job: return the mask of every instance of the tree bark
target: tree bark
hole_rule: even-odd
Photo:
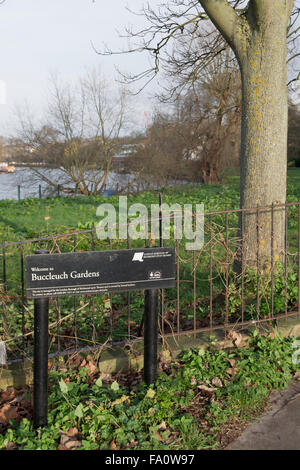
[[[252,33],[247,50],[247,56],[241,58],[242,92],[241,174],[240,187],[240,202],[241,208],[250,208],[275,204],[284,204],[286,200],[287,146],[287,74],[286,60],[287,52],[286,42],[287,26],[287,17],[284,6],[285,1],[280,1],[281,5],[267,7],[270,2],[266,1],[263,9],[262,2],[255,1],[253,9],[253,14],[249,14]],[[259,213],[246,213],[244,226],[246,254],[246,262],[254,262],[257,249],[263,263],[271,257],[272,217],[271,210],[264,210]],[[273,227],[274,239],[273,250],[275,261],[282,258],[284,252],[285,226],[285,215],[284,206],[273,212]]]
[[[206,166],[201,168],[202,172],[202,176],[204,184],[212,185],[213,184],[219,184],[220,182],[220,180],[216,166],[207,164]]]
[[[293,5],[293,0],[249,0],[248,7],[242,15],[238,15],[226,0],[199,0],[208,15],[235,52],[240,68],[242,80],[241,158],[240,205],[242,209],[261,207],[273,204],[284,204],[286,200],[287,141],[287,69],[286,65],[287,53],[287,28]],[[271,252],[274,260],[281,259],[284,251],[285,229],[284,208],[273,210],[273,225],[271,210],[266,211],[262,209],[244,213],[243,233],[245,253],[244,259],[247,264],[257,263],[257,253],[262,264],[270,260]],[[273,233],[273,247],[270,241]]]

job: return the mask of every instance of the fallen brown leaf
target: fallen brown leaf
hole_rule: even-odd
[[[190,384],[192,385],[196,385],[197,383],[197,381],[195,377],[191,377]]]
[[[162,432],[166,430],[167,429],[167,425],[166,422],[162,422],[158,427],[158,431],[161,431]]]
[[[90,371],[89,375],[90,374],[93,374],[97,372],[97,368],[95,364],[91,361],[89,361],[88,364],[88,368]]]
[[[239,347],[241,345],[243,338],[241,334],[233,330],[231,330],[228,334],[228,338],[232,340],[233,344],[237,347]]]
[[[219,377],[214,377],[211,382],[213,382],[211,383],[217,387],[223,387],[223,384]]]
[[[79,366],[81,364],[82,360],[82,356],[78,353],[75,354],[68,359],[67,363],[70,365]]]
[[[0,424],[7,425],[11,419],[17,419],[18,415],[17,408],[14,406],[8,403],[5,403],[0,410]]]
[[[114,440],[113,439],[110,443],[110,450],[118,450],[118,447]]]
[[[294,379],[297,379],[295,380],[300,381],[300,371],[298,371],[294,374],[293,378],[294,376]]]
[[[2,391],[0,396],[1,402],[2,403],[13,400],[14,399],[16,395],[15,393],[15,389],[13,387],[9,387],[4,391]]]
[[[100,372],[100,376],[103,381],[108,381],[112,380],[112,375],[109,373]]]
[[[236,373],[238,369],[235,367],[231,368],[228,368],[226,371],[229,375],[234,376]]]
[[[168,445],[176,440],[177,440],[177,439],[179,435],[179,433],[177,432],[172,432],[168,438],[165,443]]]
[[[7,450],[17,450],[18,448],[17,444],[14,442],[8,442],[5,448]]]
[[[228,359],[229,364],[230,362],[231,367],[235,367],[236,363],[236,360],[234,359]]]
[[[75,428],[71,428],[66,431],[68,432],[60,432],[61,436],[60,443],[58,449],[59,450],[75,450],[79,447],[81,447],[82,443],[80,439],[79,433],[77,429]]]
[[[132,439],[129,444],[129,447],[132,448],[136,447],[138,445],[138,441],[134,441],[134,439]]]
[[[73,438],[75,437],[76,438],[78,437],[79,433],[77,429],[78,428],[73,427],[75,428],[69,428],[67,432],[66,433],[67,436]]]
[[[210,393],[214,393],[217,389],[218,388],[210,387],[207,386],[203,384],[202,385],[198,385],[197,389]]]

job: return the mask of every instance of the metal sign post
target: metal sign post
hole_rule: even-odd
[[[49,298],[38,298],[34,300],[34,389],[33,400],[34,404],[33,408],[34,410],[33,417],[34,425],[36,428],[47,425],[48,405],[48,328],[49,306]],[[38,250],[34,253],[37,255],[48,254],[48,250]]]
[[[153,384],[156,380],[157,374],[157,350],[158,328],[158,289],[153,289],[145,291],[145,299],[144,322],[144,379],[147,385]]]
[[[157,374],[158,307],[158,293],[159,289],[175,286],[175,253],[173,248],[152,247],[152,248],[69,253],[51,254],[46,250],[37,250],[34,255],[26,256],[25,261],[27,298],[34,298],[34,426],[38,427],[47,425],[48,389],[48,324],[49,298],[70,295],[78,295],[145,290],[144,331],[144,379],[148,385],[155,382]]]

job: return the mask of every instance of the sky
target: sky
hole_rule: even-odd
[[[97,54],[94,49],[104,50],[105,43],[113,50],[126,49],[128,39],[120,37],[118,32],[125,33],[125,27],[130,25],[138,29],[147,25],[142,15],[138,16],[132,14],[126,8],[139,12],[145,0],[5,0],[0,6],[0,135],[8,136],[14,133],[17,124],[15,108],[24,106],[25,101],[34,114],[38,115],[46,104],[49,91],[50,74],[57,73],[63,81],[76,81],[87,69],[100,67],[105,76],[113,80],[117,75],[115,66],[126,72],[138,73],[148,69],[150,64],[147,54],[132,54],[108,56],[104,57]],[[145,112],[151,113],[153,100],[150,95],[154,93],[157,82],[153,81],[135,100],[135,120],[140,124],[140,129],[145,129]],[[160,0],[150,0],[151,7],[159,4]],[[300,86],[296,100],[300,103]]]
[[[131,25],[138,28],[145,25],[143,18],[132,14],[125,7],[129,6],[132,11],[139,11],[143,3],[142,0],[6,0],[0,7],[0,125],[0,135],[11,135],[16,125],[15,110],[16,106],[23,106],[25,102],[34,113],[39,113],[46,102],[49,89],[49,78],[51,73],[57,73],[65,81],[74,81],[85,73],[86,69],[100,67],[105,76],[113,80],[116,75],[115,65],[125,72],[133,71],[138,73],[149,67],[149,59],[146,54],[119,55],[104,57],[97,54],[93,48],[103,50],[106,43],[112,50],[126,49],[128,39],[119,37],[118,31],[124,33],[125,26]],[[136,113],[139,121],[139,114],[143,128],[145,119],[144,112],[151,112],[149,95],[152,91],[150,85],[136,100]]]

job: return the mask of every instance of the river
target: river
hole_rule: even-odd
[[[34,176],[30,169],[26,167],[16,167],[16,171],[13,173],[0,173],[0,199],[18,199],[20,190],[20,198],[23,199],[29,197],[39,197],[39,185],[41,185],[41,193],[43,198],[49,195],[49,187],[46,182],[42,181],[35,174]],[[115,189],[119,185],[120,187],[128,182],[131,177],[130,175],[124,175],[111,172],[106,185],[107,189]],[[58,184],[62,181],[62,172],[58,169],[54,169],[50,170],[41,170],[46,172],[50,179]],[[75,186],[75,183],[68,186]],[[18,190],[18,185],[21,188]],[[90,188],[92,183],[89,184]]]

